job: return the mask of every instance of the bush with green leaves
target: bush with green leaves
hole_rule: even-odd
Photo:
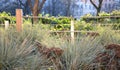
[[[11,16],[11,14],[6,12],[1,12],[0,15],[0,23],[4,23],[5,20],[6,22],[6,20],[10,22],[12,24],[16,22],[16,20],[15,16]]]
[[[114,16],[120,16],[120,10],[115,10],[111,12],[111,15]]]
[[[53,17],[46,16],[42,16],[46,18],[42,18],[38,19],[42,22],[39,23],[48,24],[51,26],[51,30],[69,30],[70,28],[70,26],[71,18],[63,17],[57,17],[51,16]],[[41,16],[41,15],[40,14],[40,16]]]
[[[86,15],[81,18],[81,20],[82,20],[88,23],[88,22],[97,23],[103,23],[101,24],[110,23],[119,23],[120,21],[119,17],[113,17],[115,16],[119,16],[120,12],[119,10],[114,10],[116,11],[112,11],[111,13],[104,12],[100,12],[99,15],[99,17],[94,17],[89,14]],[[110,19],[110,17],[111,17],[111,18]]]
[[[110,16],[110,14],[105,12],[101,12],[100,14],[99,12],[99,16]]]
[[[94,29],[95,28],[91,23],[87,23],[83,21],[79,21],[74,24],[75,26],[75,30],[80,30],[89,31]]]

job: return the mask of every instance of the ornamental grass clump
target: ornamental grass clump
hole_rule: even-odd
[[[104,46],[112,43],[116,43],[117,44],[118,43],[119,45],[120,41],[120,33],[110,29],[111,28],[104,28],[104,29],[101,33],[100,37],[99,38],[101,42],[101,44],[105,45]]]
[[[1,33],[0,36],[0,70],[41,70],[39,69],[43,70],[48,68],[49,67],[48,63],[49,65],[49,59],[45,59],[43,55],[42,54],[38,52],[36,44],[36,40],[39,40],[41,43],[44,39],[45,38],[49,37],[49,36],[46,31],[46,33],[43,32],[45,31],[41,30],[39,29],[41,28],[33,27],[25,28],[25,26],[21,32],[17,32],[15,29],[10,27],[8,30],[2,31],[0,33]],[[46,34],[47,34],[48,35],[44,35]]]
[[[67,42],[60,46],[64,49],[64,52],[61,58],[61,63],[60,61],[61,67],[62,68],[58,70],[89,70],[92,66],[93,61],[99,52],[105,51],[104,50],[104,49],[98,38],[92,39],[89,37],[85,37],[79,40],[77,40],[73,43],[69,42]]]
[[[120,44],[119,46],[120,42],[120,33],[109,29],[105,29],[101,34],[100,38],[99,36],[100,42],[104,47],[105,49],[105,51],[101,52],[98,54],[97,53],[97,57],[93,60],[95,60],[95,66],[94,64],[95,69],[108,70],[119,70],[120,68],[120,61],[119,63],[120,59],[120,56],[119,58],[120,51],[119,53],[120,49]]]
[[[106,28],[105,30],[99,32],[99,35],[95,37],[87,36],[86,38],[85,36],[81,38],[80,37],[79,35],[74,42],[74,43],[69,42],[67,41],[63,44],[61,46],[64,50],[64,52],[61,58],[61,63],[60,61],[61,67],[62,68],[58,70],[88,70],[101,69],[101,67],[105,67],[99,64],[100,63],[95,63],[96,59],[99,55],[100,53],[104,53],[104,52],[108,51],[105,47],[105,45],[109,45],[110,43],[114,43],[119,44],[120,41],[119,36],[120,38],[120,34],[115,32],[112,30]],[[110,54],[113,52],[109,52]],[[112,59],[111,57],[110,59]]]

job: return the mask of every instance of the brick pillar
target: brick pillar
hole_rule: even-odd
[[[16,27],[18,32],[22,31],[22,27],[23,19],[22,18],[23,14],[22,9],[16,9]]]

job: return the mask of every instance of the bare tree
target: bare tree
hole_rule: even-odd
[[[71,15],[70,10],[71,12],[70,6],[71,8],[72,0],[66,0],[66,6],[67,4],[66,11],[66,15],[69,16]]]
[[[25,15],[30,13],[29,6],[27,1],[17,0],[12,3],[18,7],[16,8],[20,8],[23,9],[23,14]]]
[[[120,0],[116,0],[114,5],[113,8],[117,10],[120,10]]]
[[[71,12],[70,14],[72,2],[75,2],[72,0],[61,0],[66,6],[66,16],[70,16],[71,14]]]
[[[57,0],[52,0],[52,15],[55,16],[56,16],[56,8]]]
[[[31,10],[33,16],[38,16],[40,11],[41,11],[42,8],[46,1],[47,0],[27,0],[29,6]],[[37,18],[34,18],[33,21],[36,22],[37,22]],[[33,5],[33,3],[34,3],[34,4]]]
[[[33,16],[38,16],[38,15],[42,8],[46,0],[27,0],[24,2],[21,0],[17,0],[19,4],[18,3],[19,7],[19,8],[23,8],[24,7],[26,11],[26,6],[29,6]]]
[[[102,5],[103,0],[98,0],[98,4],[97,6],[95,0],[90,0],[91,4],[94,6],[97,11],[96,15],[98,16],[99,12],[100,13]]]
[[[61,0],[66,6],[66,16],[70,16],[73,15],[75,6],[77,5],[75,4],[79,1],[77,0]],[[88,0],[81,0],[82,2],[86,2]]]

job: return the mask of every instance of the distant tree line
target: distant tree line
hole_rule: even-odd
[[[59,16],[57,15],[68,16],[73,16],[74,11],[75,12],[74,8],[77,6],[76,3],[77,2],[81,1],[84,2],[91,1],[89,2],[93,5],[97,12],[96,15],[98,15],[98,14],[101,10],[102,5],[104,1],[105,0],[13,0],[15,1],[9,0],[1,0],[0,3],[4,5],[1,5],[0,11],[6,11],[11,12],[14,16],[15,14],[15,10],[16,8],[20,8],[23,9],[24,13],[24,15],[31,14],[34,16],[38,16],[39,13],[45,14],[47,13],[53,16]],[[116,7],[117,5],[119,10],[120,6],[120,0],[118,0],[116,3]]]

